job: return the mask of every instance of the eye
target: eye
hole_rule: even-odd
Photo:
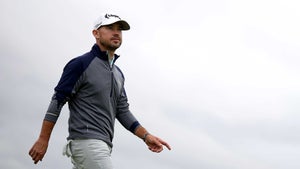
[[[123,25],[122,24],[118,24],[118,30],[123,30]]]
[[[113,25],[108,25],[107,28],[111,30],[113,29]]]

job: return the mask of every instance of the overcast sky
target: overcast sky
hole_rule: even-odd
[[[66,143],[67,131],[68,108],[65,106],[52,134],[47,154],[41,163],[34,165],[27,153],[39,134],[42,121],[53,93],[53,89],[59,80],[63,67],[69,60],[90,50],[95,41],[91,33],[93,21],[103,12],[117,14],[131,25],[131,30],[123,33],[123,44],[117,51],[121,56],[117,63],[125,75],[127,92],[131,110],[143,125],[152,133],[162,138],[171,144],[173,150],[155,154],[150,152],[142,141],[127,131],[117,122],[112,156],[115,169],[130,169],[134,168],[159,169],[300,169],[300,163],[300,113],[300,50],[300,6],[298,0],[188,0],[181,1],[161,0],[144,1],[136,0],[112,0],[108,1],[94,0],[53,0],[49,1],[33,0],[0,0],[0,7],[0,93],[0,103],[2,111],[0,121],[0,169],[52,169],[71,168],[71,160],[62,155],[62,147]]]

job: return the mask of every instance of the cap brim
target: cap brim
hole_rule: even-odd
[[[98,27],[99,28],[102,26],[110,25],[115,23],[119,23],[121,26],[121,30],[129,30],[130,29],[130,25],[124,20],[118,20],[109,22],[103,24]]]
[[[121,25],[121,29],[124,30],[129,30],[130,29],[130,25],[125,21],[123,20],[119,20],[121,21],[117,21],[116,23],[120,23]]]

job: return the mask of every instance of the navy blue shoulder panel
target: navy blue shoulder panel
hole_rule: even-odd
[[[68,62],[67,64],[64,68],[63,73],[60,80],[55,88],[56,94],[55,92],[54,99],[56,100],[60,103],[62,103],[66,102],[71,95],[73,89],[76,83],[82,74],[86,69],[95,57],[95,55],[91,52],[89,52],[81,56],[75,58]]]

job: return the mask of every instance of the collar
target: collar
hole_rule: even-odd
[[[106,61],[110,60],[108,58],[108,56],[107,51],[101,51],[100,47],[96,44],[94,44],[91,50],[92,53],[99,58]],[[115,62],[120,56],[116,54],[114,54],[114,61],[112,62]]]

